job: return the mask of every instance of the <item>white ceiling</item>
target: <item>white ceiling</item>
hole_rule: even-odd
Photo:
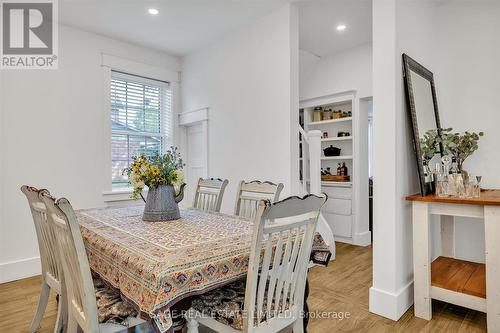
[[[372,0],[326,0],[324,1],[307,1],[298,3],[299,9],[300,37],[300,48],[304,50],[319,56],[324,56],[336,53],[372,41]],[[339,32],[335,28],[340,24],[345,24],[347,27],[345,31]]]
[[[59,0],[60,21],[64,24],[142,46],[166,52],[173,55],[183,56],[216,41],[235,29],[248,24],[289,2],[294,2],[299,6],[300,28],[300,48],[321,56],[329,54],[367,42],[371,41],[371,0],[307,0],[303,1],[287,0],[118,0]],[[334,29],[339,22],[347,25],[347,30],[340,34]],[[156,7],[160,13],[156,16],[148,15],[147,8]]]
[[[131,43],[166,52],[173,55],[182,56],[215,41],[236,28],[247,24],[284,5],[288,0],[151,0],[59,0],[59,14],[61,23],[88,31],[97,33]],[[159,9],[159,14],[155,16],[150,15],[146,10],[151,7]]]

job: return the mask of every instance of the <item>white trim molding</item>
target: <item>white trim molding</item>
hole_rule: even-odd
[[[134,201],[143,202],[140,198],[136,200],[132,198],[133,187],[120,187],[118,188],[114,188],[111,190],[103,191],[102,194],[104,203],[105,202],[110,203],[108,202],[127,201]],[[148,192],[147,188],[142,191],[142,196],[146,197]]]
[[[207,121],[208,119],[208,108],[202,108],[197,110],[187,111],[179,114],[179,125],[182,126],[189,126],[202,121]]]
[[[371,232],[369,231],[359,233],[357,232],[353,234],[353,243],[354,245],[363,246],[367,246],[371,244]]]
[[[204,172],[203,177],[208,177],[209,173],[209,147],[208,143],[209,139],[208,127],[209,111],[208,106],[203,108],[183,112],[178,114],[178,122],[180,129],[180,143],[181,151],[183,154],[186,165],[190,165],[191,161],[190,162],[187,155],[188,143],[188,127],[201,124],[203,135],[204,146],[202,159],[203,161]],[[187,179],[189,171],[186,167],[186,179]]]
[[[116,56],[106,54],[102,53],[102,66],[110,68],[117,71],[122,71],[129,74],[132,74],[162,81],[171,82],[180,82],[180,75],[178,71],[171,70],[164,68],[141,63],[133,61]]]
[[[153,79],[169,83],[172,90],[172,116],[173,124],[171,141],[173,145],[177,144],[177,127],[175,116],[178,108],[180,72],[164,68],[137,62],[111,55],[101,53],[101,64],[103,79],[103,121],[104,137],[108,139],[108,143],[104,147],[104,158],[103,173],[107,182],[103,186],[103,201],[108,205],[121,204],[118,202],[131,201],[130,195],[131,191],[121,188],[117,189],[112,187],[111,172],[111,142],[109,139],[112,135],[111,120],[111,95],[110,91],[112,75],[112,71],[118,71],[126,75],[128,74],[135,75],[148,79]]]
[[[29,258],[6,262],[0,264],[0,284],[26,278],[29,277],[39,275],[41,274],[41,264],[40,257],[33,257]]]
[[[390,292],[373,287],[370,288],[369,295],[369,311],[376,314],[392,320],[396,321],[412,306],[414,301],[413,296],[413,280],[395,293]]]

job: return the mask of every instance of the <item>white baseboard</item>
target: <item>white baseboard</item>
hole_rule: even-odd
[[[355,234],[354,237],[346,237],[335,235],[335,241],[338,242],[350,244],[358,246],[367,246],[371,244],[371,233],[372,232],[368,231],[363,233],[357,234]]]
[[[369,311],[376,314],[387,318],[396,321],[413,305],[413,281],[395,293],[391,293],[374,287],[370,287],[369,302]]]
[[[353,244],[353,239],[349,237],[338,236],[336,235],[334,236],[335,238],[335,242],[337,242],[349,244]]]
[[[40,257],[34,257],[30,258],[13,261],[2,263],[0,263],[0,283],[4,283],[21,279],[42,274],[41,273],[41,268]]]
[[[371,233],[370,231],[366,231],[366,232],[355,234],[354,233],[353,241],[353,245],[363,246],[367,246],[371,244]]]

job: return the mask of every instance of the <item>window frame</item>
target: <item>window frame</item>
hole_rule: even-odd
[[[173,145],[173,109],[172,105],[173,93],[170,83],[168,82],[147,78],[131,74],[125,73],[121,71],[111,70],[110,91],[110,97],[111,95],[111,82],[116,79],[160,88],[159,101],[160,99],[160,111],[159,132],[136,131],[130,130],[115,130],[111,128],[110,140],[111,144],[113,135],[123,135],[130,139],[130,136],[141,137],[160,137],[160,153],[165,153],[169,146]],[[128,185],[122,185],[113,183],[113,177],[111,177],[111,185],[112,189],[119,189],[124,187],[128,188]],[[165,110],[165,105],[167,101],[167,94],[170,94],[170,110]],[[166,118],[170,118],[171,128],[167,128],[166,122]],[[112,107],[110,102],[110,113]],[[113,117],[110,115],[109,121]],[[113,161],[111,157],[111,165]]]
[[[113,205],[113,202],[131,200],[132,187],[130,185],[124,186],[112,186],[112,174],[111,137],[112,133],[111,122],[111,87],[112,71],[128,74],[147,80],[168,82],[171,90],[171,132],[170,141],[173,146],[177,145],[178,138],[177,117],[180,72],[175,70],[159,67],[149,65],[128,60],[123,58],[105,54],[101,54],[101,64],[103,79],[103,136],[104,140],[103,151],[103,165],[102,169],[103,189],[102,193],[103,201],[109,205]],[[168,149],[168,142],[161,147],[164,150]]]

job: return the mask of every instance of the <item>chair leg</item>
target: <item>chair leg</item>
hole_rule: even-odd
[[[293,326],[293,333],[303,333],[304,331],[304,324],[302,318],[299,317],[294,323]]]
[[[60,333],[64,332],[64,322],[66,321],[64,317],[65,317],[65,310],[62,308],[64,307],[62,303],[62,302],[59,301],[58,304],[58,308],[56,320],[56,324],[54,329],[54,333]]]
[[[79,326],[76,320],[73,316],[69,314],[68,316],[67,333],[76,333],[78,332],[78,328]]]
[[[197,321],[194,319],[188,318],[187,321],[187,333],[196,333],[200,332],[198,330],[199,325]]]
[[[31,325],[30,332],[32,333],[37,331],[38,329],[47,305],[50,293],[50,288],[48,284],[43,280],[42,283],[39,301],[36,313]]]
[[[187,333],[196,333],[200,332],[198,330],[199,324],[195,318],[196,318],[196,314],[194,310],[191,307],[187,312],[185,316],[185,318],[187,321]]]

